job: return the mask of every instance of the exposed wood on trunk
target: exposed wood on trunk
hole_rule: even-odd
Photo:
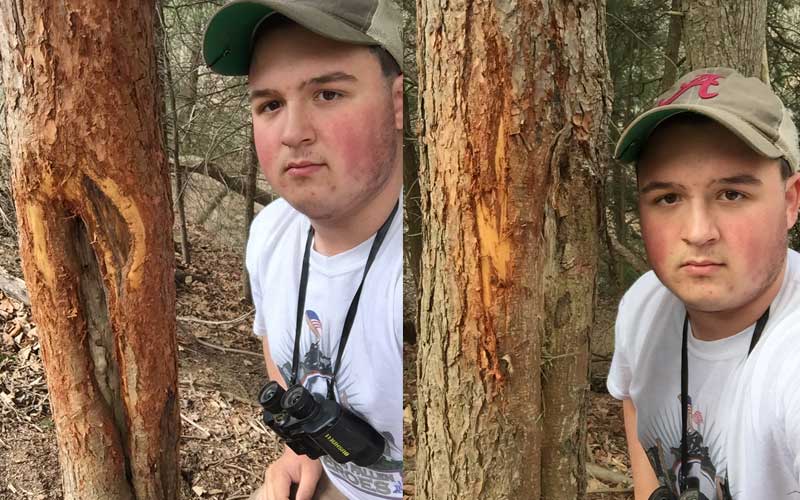
[[[423,123],[420,172],[424,221],[418,354],[418,414],[417,493],[418,498],[547,499],[581,498],[585,490],[584,431],[580,423],[586,411],[589,333],[592,323],[598,240],[598,184],[605,159],[605,134],[609,100],[602,2],[560,2],[507,0],[500,3],[471,2],[442,4],[424,1],[418,3],[420,94]]]
[[[168,165],[162,149],[154,35],[155,3],[100,0],[43,0],[39,2],[13,2],[0,11],[0,49],[7,110],[8,137],[23,271],[38,329],[58,443],[65,500],[161,500],[177,498],[179,430],[175,328],[174,261]]]

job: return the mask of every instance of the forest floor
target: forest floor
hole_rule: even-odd
[[[281,446],[260,421],[260,409],[255,398],[265,376],[259,341],[251,333],[252,307],[241,299],[242,255],[218,244],[212,236],[197,228],[191,228],[192,266],[178,266],[177,291],[179,382],[182,429],[180,445],[182,499],[244,500],[260,484],[265,466],[279,455]],[[0,500],[17,499],[53,500],[62,498],[56,439],[35,327],[29,308],[0,293]],[[627,469],[620,403],[605,394],[592,392],[588,426],[589,461],[603,469],[625,474]],[[406,378],[405,419],[408,424],[413,423],[416,392],[415,350],[406,344],[405,374]],[[589,477],[589,492],[589,500],[631,499],[626,486]],[[15,240],[0,236],[0,267],[18,277],[22,277]],[[408,431],[405,442],[406,458],[406,498],[413,498],[416,441]]]

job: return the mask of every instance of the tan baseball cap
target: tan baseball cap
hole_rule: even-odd
[[[617,144],[614,156],[620,160],[632,162],[637,160],[646,142],[654,130],[666,119],[677,114],[689,112],[706,116],[721,124],[741,139],[755,151],[768,158],[784,158],[796,173],[800,164],[800,154],[797,131],[790,112],[769,86],[757,78],[744,76],[731,68],[704,68],[689,73],[681,78],[668,90],[658,98],[654,107],[639,115],[623,132]]]
[[[209,21],[204,34],[203,53],[206,64],[215,72],[225,75],[247,75],[252,54],[255,33],[262,22],[271,15],[279,13],[307,29],[324,37],[343,42],[362,45],[378,45],[387,50],[399,65],[403,69],[403,48],[401,34],[403,19],[401,10],[394,0],[235,0],[220,8]]]

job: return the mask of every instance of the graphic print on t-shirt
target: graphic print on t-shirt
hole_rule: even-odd
[[[687,418],[688,476],[699,479],[700,500],[732,500],[727,479],[722,477],[724,471],[718,473],[709,453],[709,446],[720,446],[720,439],[705,444],[704,437],[698,429],[704,422],[704,417],[701,411],[693,408],[691,395],[688,399]],[[645,450],[661,486],[667,486],[677,499],[679,495],[679,476],[682,464],[681,449],[681,421],[673,418],[674,413],[664,412],[658,420],[655,431],[654,444]],[[667,447],[665,441],[675,445]],[[680,394],[678,400],[680,405]]]
[[[391,459],[390,450],[397,447],[391,432],[381,432],[388,444],[381,458],[374,464],[368,467],[361,467],[352,463],[340,464],[326,456],[321,457],[328,471],[357,489],[376,496],[389,499],[402,498],[402,477],[403,461]],[[333,374],[333,366],[338,352],[333,351],[333,346],[323,345],[323,321],[315,311],[306,308],[304,319],[312,336],[312,340],[307,351],[302,353],[298,368],[298,382],[311,392],[326,397],[328,392],[328,386]],[[337,401],[343,407],[362,418],[365,418],[347,402],[355,396],[353,384],[343,384],[338,378],[334,386],[334,394]],[[292,367],[288,362],[279,367],[285,380],[290,380]]]

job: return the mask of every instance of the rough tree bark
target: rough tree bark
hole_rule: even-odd
[[[405,235],[404,241],[403,332],[404,341],[415,344],[418,317],[417,310],[421,253],[422,249],[422,220],[420,202],[418,140],[416,125],[419,109],[418,103],[416,48],[416,0],[402,0],[403,10],[406,14],[403,29],[405,69],[404,94],[404,132],[403,155],[403,175],[405,191],[404,196]]]
[[[422,219],[420,205],[419,162],[416,145],[414,141],[405,138],[403,148],[403,163],[405,194],[404,204],[405,224],[407,231],[404,238],[404,266],[403,309],[404,313],[403,326],[404,341],[414,343],[416,339],[417,306],[419,285],[420,263],[422,252]],[[407,90],[404,94],[404,128],[406,136],[413,135],[409,98]]]
[[[423,133],[420,174],[424,223],[418,355],[418,411],[417,494],[420,499],[581,499],[585,488],[584,459],[589,330],[592,325],[598,241],[598,182],[606,158],[604,142],[609,101],[603,2],[511,0],[500,2],[418,2],[419,78]]]
[[[669,27],[664,56],[664,69],[661,81],[661,92],[664,92],[670,88],[676,80],[678,76],[678,61],[680,49],[680,45],[682,40],[683,14],[681,11],[681,0],[671,0],[671,7],[669,13]]]
[[[177,499],[179,419],[175,334],[174,261],[168,168],[161,141],[154,39],[155,3],[100,0],[44,0],[36,2],[12,2],[0,10],[0,49],[7,110],[7,123],[23,270],[39,332],[59,450],[65,500]]]
[[[746,76],[755,76],[763,79],[762,71],[763,57],[766,35],[767,2],[760,0],[683,0],[684,17],[683,34],[688,66],[687,71],[705,67],[718,66],[733,67]]]

